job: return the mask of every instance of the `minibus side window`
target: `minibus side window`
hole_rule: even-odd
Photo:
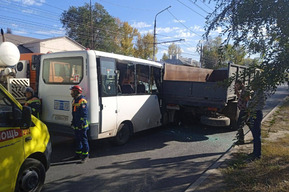
[[[117,61],[118,80],[119,91],[117,92],[120,94],[130,95],[135,94],[136,89],[135,82],[135,66],[134,64],[123,61]]]
[[[146,65],[137,64],[136,66],[136,70],[137,86],[137,93],[139,94],[150,93],[149,84],[149,67],[150,66]]]
[[[101,74],[102,90],[102,95],[103,97],[108,96],[116,96],[117,92],[116,83],[116,76],[115,63],[115,59],[101,58],[100,63]]]

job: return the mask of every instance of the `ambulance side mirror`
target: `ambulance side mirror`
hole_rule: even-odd
[[[27,106],[23,106],[21,121],[21,128],[26,129],[30,128],[31,124],[31,108]]]

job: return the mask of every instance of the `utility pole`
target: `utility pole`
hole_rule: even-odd
[[[170,6],[166,8],[159,12],[155,15],[154,26],[154,35],[153,50],[153,61],[155,61],[155,56],[156,42],[156,21],[157,15],[158,15],[168,9],[172,7]]]
[[[203,64],[203,45],[201,42],[200,49],[200,68],[202,68]]]
[[[91,37],[90,49],[94,49],[93,46],[93,29],[92,14],[92,9],[91,0],[90,1],[90,39]]]

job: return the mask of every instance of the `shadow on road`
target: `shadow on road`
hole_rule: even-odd
[[[123,192],[146,191],[164,191],[169,192],[184,191],[192,181],[199,177],[204,169],[212,164],[212,159],[223,154],[221,153],[205,153],[203,154],[182,156],[178,157],[162,158],[157,159],[147,158],[147,157],[128,160],[116,160],[113,162],[106,165],[100,166],[97,164],[91,164],[88,168],[80,166],[79,167],[75,166],[74,169],[75,173],[78,173],[77,177],[67,174],[67,176],[61,179],[46,183],[43,192],[56,191],[69,191],[73,192],[80,191],[86,192],[87,191],[114,191]],[[208,160],[199,161],[200,158],[208,158]]]
[[[90,142],[90,158],[108,156],[133,153],[153,150],[160,149],[166,146],[168,142],[174,141],[179,142],[197,142],[201,141],[208,140],[207,134],[208,135],[226,132],[230,131],[230,129],[226,127],[210,127],[201,125],[197,122],[194,121],[193,124],[170,125],[165,127],[159,127],[137,133],[133,136],[127,144],[121,146],[117,146],[112,143],[113,138],[108,139],[104,139]],[[71,139],[55,144],[52,143],[53,147],[52,158],[52,166],[61,164],[73,164],[79,162],[69,161],[65,160],[75,155],[74,154],[74,141],[72,136]],[[54,137],[53,133],[50,134]]]

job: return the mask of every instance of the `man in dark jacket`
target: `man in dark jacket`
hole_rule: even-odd
[[[28,87],[26,88],[24,94],[25,92],[26,101],[24,105],[30,107],[33,115],[39,119],[40,118],[41,108],[41,102],[39,98],[35,96],[34,95],[34,90],[30,87]]]
[[[89,156],[89,145],[88,141],[87,132],[89,128],[89,125],[87,120],[88,114],[87,102],[83,95],[82,94],[82,89],[81,87],[76,85],[76,86],[71,87],[71,96],[73,97],[72,108],[72,123],[71,125],[74,130],[76,143],[75,159],[81,159],[81,162],[84,163],[88,160]]]
[[[239,111],[240,109],[239,117],[237,123],[238,127],[237,136],[237,140],[235,144],[240,145],[240,144],[244,144],[244,132],[243,128],[248,117],[246,107],[247,109],[247,103],[250,97],[250,95],[249,91],[246,90],[244,83],[240,80],[236,80],[235,87],[235,92],[238,98],[238,102],[237,104]]]
[[[254,153],[250,154],[252,160],[259,159],[261,158],[261,125],[263,117],[263,113],[262,111],[265,105],[266,97],[265,91],[263,90],[261,86],[254,82],[252,82],[252,88],[254,92],[253,95],[248,104],[248,108],[250,109],[250,121],[251,125],[249,127],[252,133],[253,139],[253,152]]]

